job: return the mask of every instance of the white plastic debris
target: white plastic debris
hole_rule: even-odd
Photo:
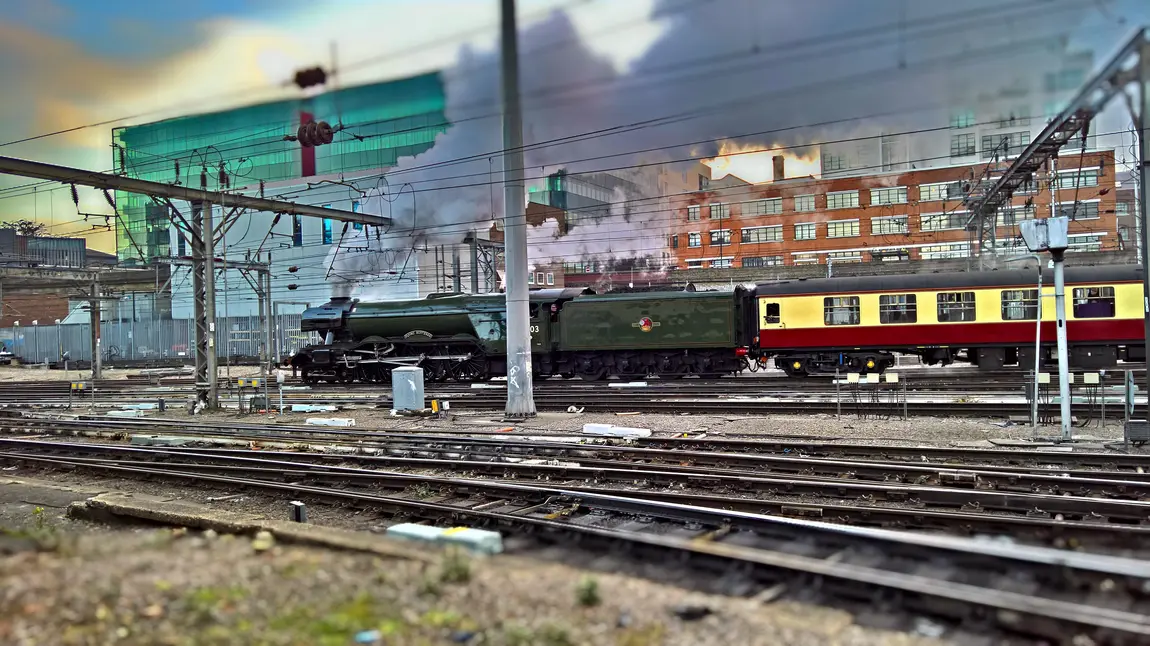
[[[386,535],[393,538],[426,542],[458,545],[474,553],[485,554],[496,554],[503,551],[501,533],[465,527],[443,528],[410,523],[406,523],[389,527],[386,531]]]
[[[120,409],[125,410],[153,410],[157,408],[158,404],[154,403],[134,403],[132,404],[123,404],[119,406]]]
[[[649,437],[652,433],[650,429],[627,427],[622,427],[609,424],[599,423],[589,423],[583,425],[583,432],[590,435],[603,436],[628,437]]]
[[[337,407],[333,405],[299,404],[292,404],[291,408],[291,412],[333,412],[337,410]]]
[[[107,412],[105,416],[119,418],[139,418],[144,416],[144,410],[113,410]]]
[[[648,382],[644,381],[633,381],[631,382],[612,382],[608,383],[608,387],[617,388],[644,387],[648,387]]]
[[[305,423],[308,425],[335,427],[352,427],[356,426],[354,418],[307,418]]]

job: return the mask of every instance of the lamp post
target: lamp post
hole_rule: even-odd
[[[1059,369],[1059,384],[1061,428],[1061,439],[1069,442],[1072,438],[1070,424],[1070,403],[1068,358],[1065,304],[1064,265],[1064,254],[1068,246],[1068,217],[1052,217],[1043,219],[1025,221],[1020,224],[1021,234],[1029,250],[1033,252],[1051,252],[1054,264],[1057,346]]]

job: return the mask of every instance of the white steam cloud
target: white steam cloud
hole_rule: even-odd
[[[1044,75],[1061,67],[1065,32],[1090,8],[1079,0],[958,0],[942,3],[901,0],[823,0],[801,3],[790,0],[713,0],[709,2],[661,0],[651,16],[663,26],[662,36],[624,73],[587,48],[567,16],[559,11],[521,31],[519,42],[527,183],[538,188],[547,175],[563,169],[570,176],[631,166],[656,163],[627,171],[648,194],[615,188],[609,211],[582,220],[563,234],[554,222],[529,229],[529,256],[535,264],[562,259],[662,257],[674,214],[669,199],[643,199],[674,192],[691,157],[714,156],[723,140],[738,137],[739,144],[802,145],[840,138],[945,126],[953,109],[1022,101],[1008,91],[1041,93]],[[463,49],[453,68],[445,71],[448,129],[425,154],[402,160],[365,202],[363,212],[392,217],[394,224],[387,232],[353,232],[328,259],[337,294],[366,296],[385,297],[390,281],[403,282],[404,265],[414,265],[411,249],[460,242],[472,230],[487,230],[502,214],[499,52]],[[913,150],[908,159],[946,156],[946,150]]]

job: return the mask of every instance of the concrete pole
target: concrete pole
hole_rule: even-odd
[[[1057,346],[1059,369],[1059,384],[1061,425],[1062,441],[1068,441],[1072,440],[1071,425],[1071,410],[1066,322],[1065,301],[1064,266],[1064,250],[1059,250],[1053,250],[1056,312]]]
[[[273,314],[272,285],[270,269],[271,255],[269,252],[268,257],[268,269],[262,274],[263,288],[265,295],[265,309],[262,314],[265,320],[265,345],[269,357],[268,362],[269,374],[278,364],[280,357],[275,354],[273,338],[274,332],[274,324],[275,318]]]
[[[1034,436],[1038,436],[1038,408],[1039,374],[1041,367],[1041,338],[1042,316],[1042,290],[1043,286],[1042,265],[1042,258],[1036,254],[1034,257],[1037,263],[1037,297],[1035,353],[1033,390],[1032,395],[1032,428]]]
[[[1140,115],[1135,120],[1139,130],[1139,186],[1138,190],[1139,206],[1138,219],[1140,226],[1142,257],[1144,312],[1144,340],[1146,350],[1150,350],[1150,229],[1147,225],[1148,219],[1148,197],[1150,197],[1150,123],[1150,43],[1143,42],[1139,58]],[[1150,395],[1150,370],[1146,370],[1146,392]],[[1145,418],[1150,420],[1150,402]]]
[[[479,294],[479,273],[480,271],[478,257],[478,251],[477,232],[473,231],[470,243],[471,269],[471,294]]]
[[[533,395],[532,365],[529,330],[529,296],[527,282],[527,256],[522,122],[519,89],[519,76],[515,0],[501,0],[501,42],[503,121],[503,152],[505,207],[505,243],[507,326],[506,350],[507,356],[507,402],[505,412],[508,418],[521,419],[532,417],[537,413]]]
[[[102,379],[102,367],[100,325],[102,316],[101,311],[100,288],[98,278],[93,281],[91,289],[90,311],[91,319],[91,345],[93,354],[91,363],[93,380]]]

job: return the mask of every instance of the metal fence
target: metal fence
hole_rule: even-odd
[[[194,359],[194,322],[188,319],[113,322],[101,323],[100,346],[103,361],[127,360]],[[92,360],[90,324],[25,326],[0,329],[0,342],[17,357],[27,362],[55,361],[66,351],[71,360],[88,361]],[[258,357],[265,332],[265,321],[261,316],[216,318],[216,345],[218,357],[222,360],[232,357]],[[273,335],[274,350],[280,358],[305,345],[320,340],[314,333],[300,333],[300,314],[283,314],[276,317]]]

